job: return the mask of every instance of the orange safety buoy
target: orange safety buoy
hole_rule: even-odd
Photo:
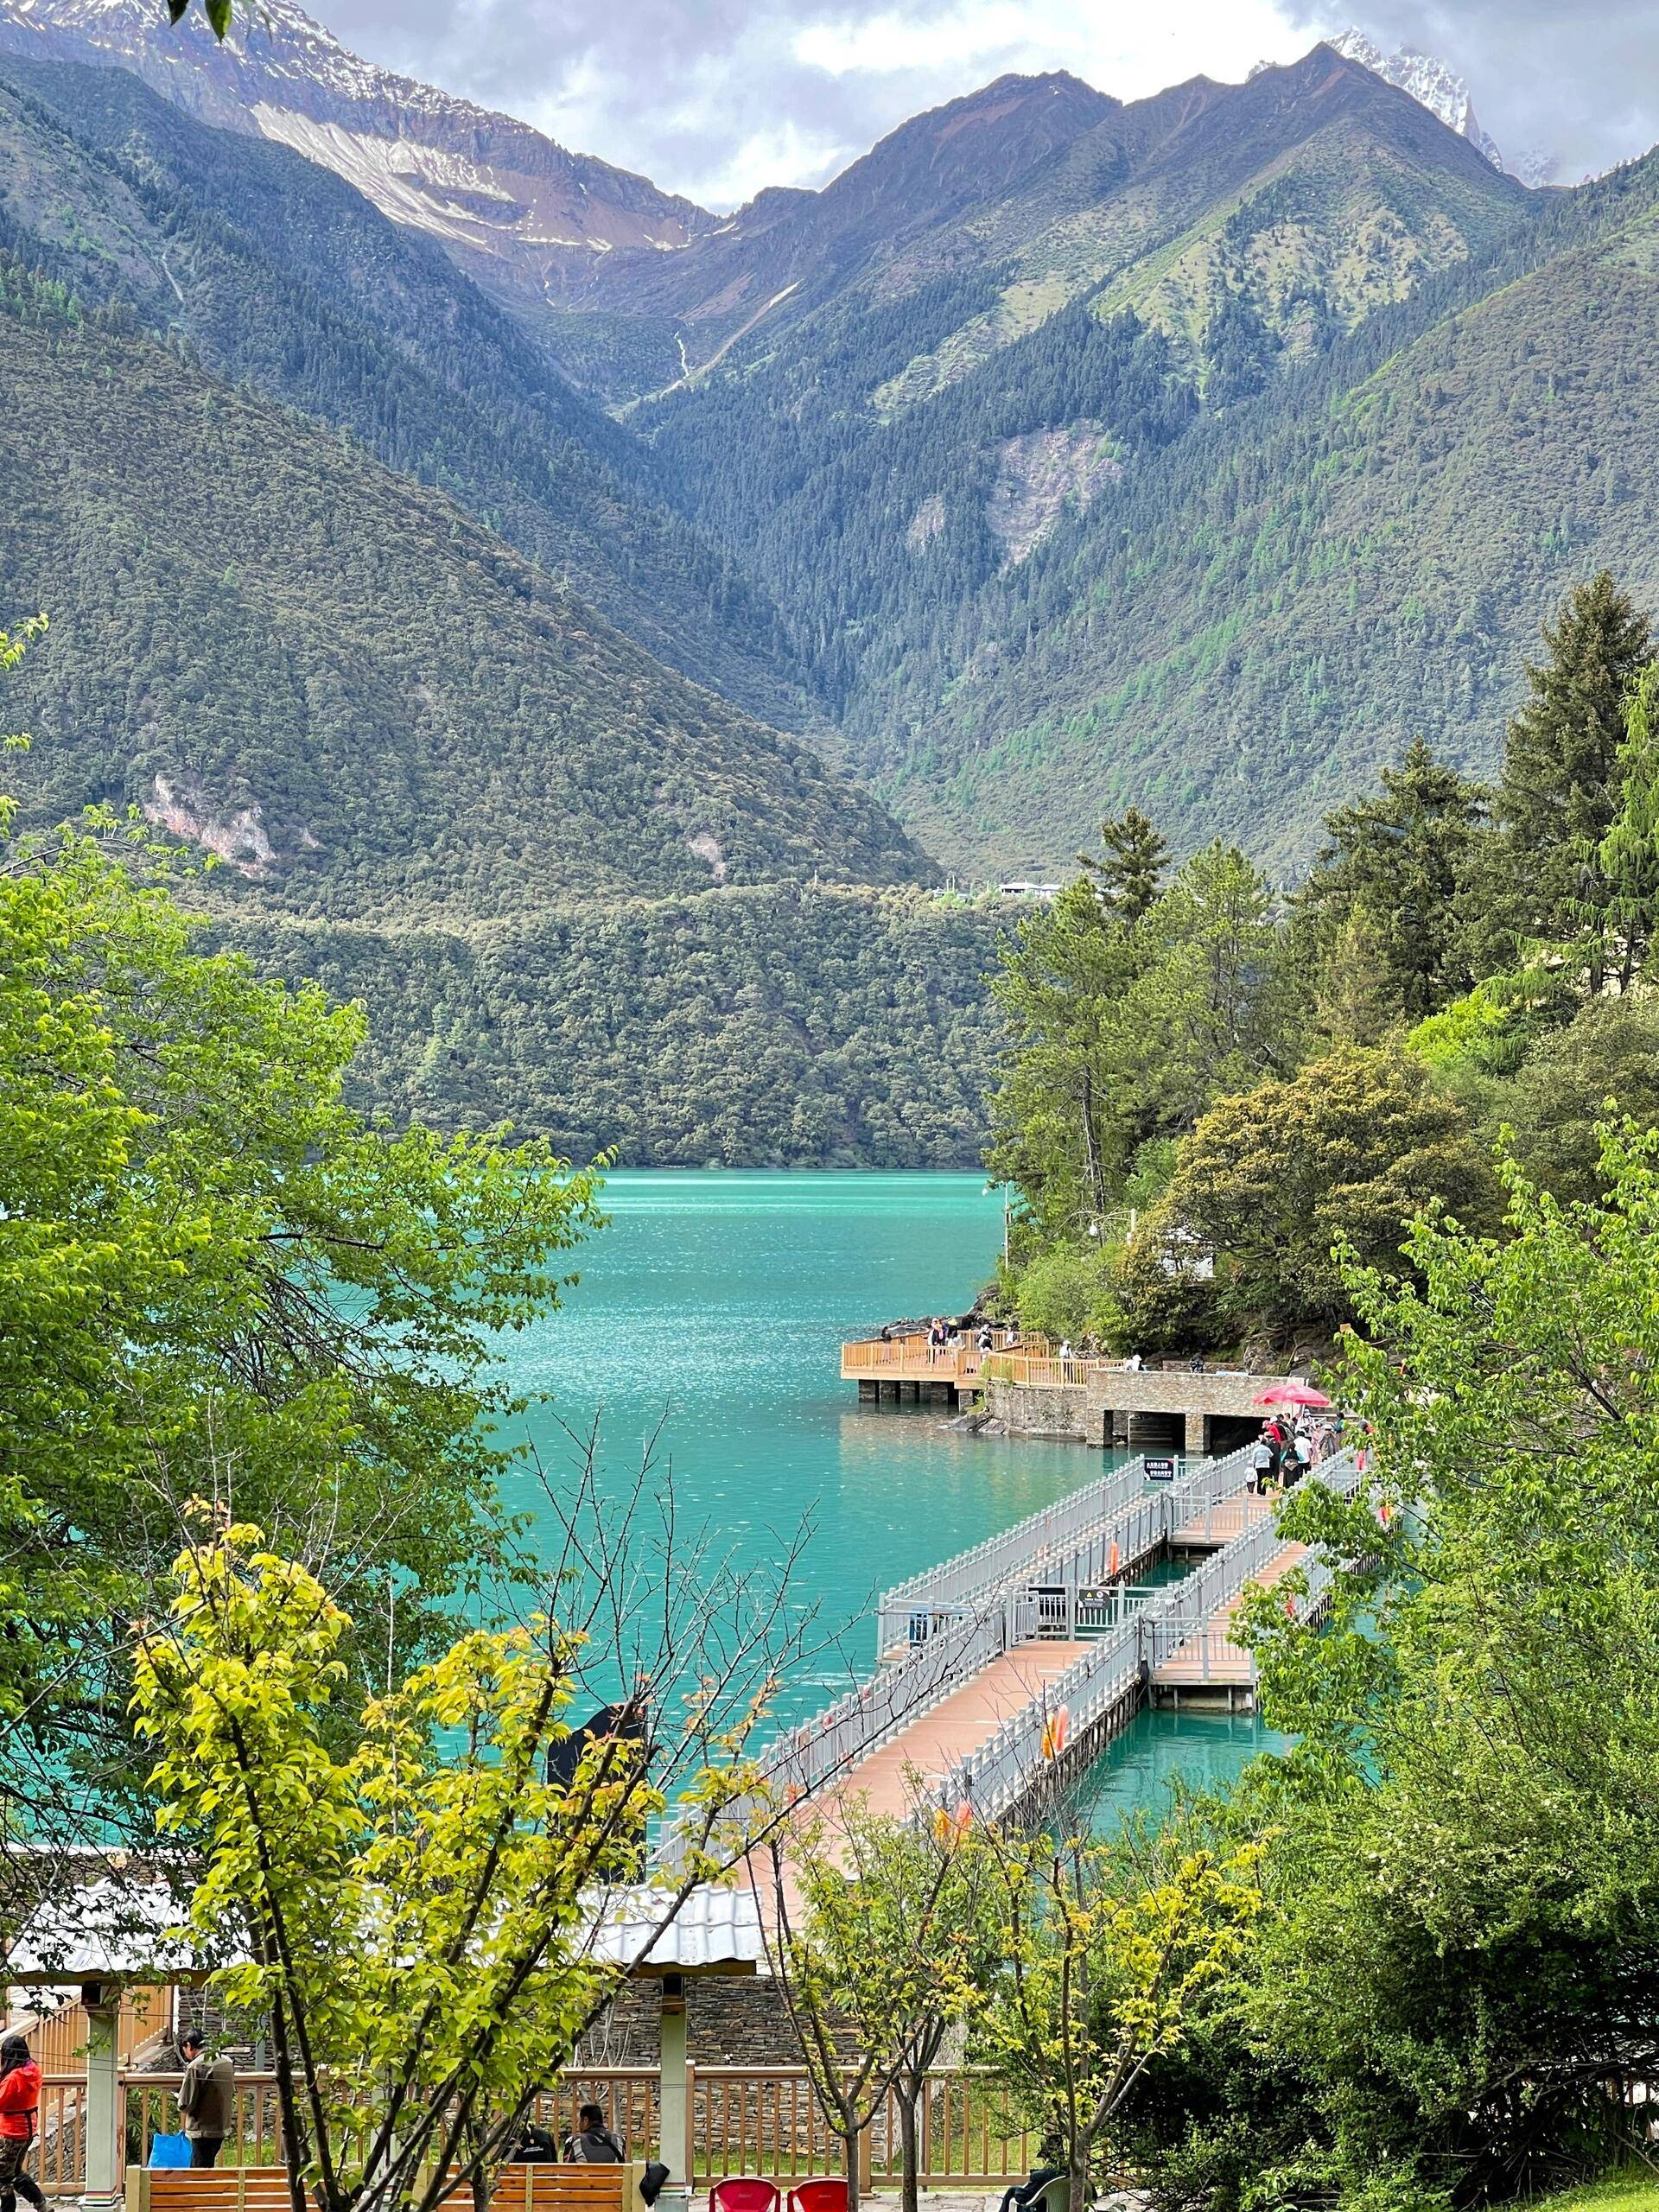
[[[1118,1542],[1115,1539],[1109,1545],[1108,1564],[1109,1579],[1115,1580],[1118,1577],[1120,1564],[1120,1549]]]
[[[1390,1525],[1392,1516],[1392,1508],[1389,1501],[1385,1498],[1380,1501],[1378,1508],[1378,1518],[1381,1524],[1385,1529]]]
[[[1284,1603],[1284,1611],[1287,1617],[1293,1621],[1297,1618],[1294,1595],[1287,1595]]]

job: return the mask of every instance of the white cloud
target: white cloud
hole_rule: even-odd
[[[865,149],[850,146],[832,135],[817,133],[787,118],[750,134],[727,152],[715,167],[693,175],[678,188],[705,207],[725,211],[747,202],[766,187],[784,184],[815,187],[827,181]]]
[[[971,79],[976,67],[989,63],[1027,70],[1065,68],[1122,99],[1138,98],[1196,74],[1240,79],[1259,60],[1287,60],[1306,51],[1308,31],[1294,28],[1273,0],[1194,0],[1160,10],[1117,6],[1082,9],[1049,0],[963,0],[939,14],[893,9],[805,25],[795,33],[794,49],[798,60],[835,78],[938,70],[944,56]]]
[[[341,38],[371,56],[534,121],[568,146],[645,174],[659,185],[725,209],[767,183],[817,185],[912,114],[969,92],[1005,71],[1069,70],[1103,92],[1131,100],[1199,73],[1236,82],[1258,60],[1291,60],[1325,34],[1357,22],[1388,48],[1403,41],[1449,60],[1467,78],[1479,118],[1506,148],[1548,144],[1562,155],[1568,176],[1643,149],[1659,128],[1659,43],[1650,0],[1599,0],[1593,14],[1567,0],[615,0],[596,8],[591,0],[315,0]]]

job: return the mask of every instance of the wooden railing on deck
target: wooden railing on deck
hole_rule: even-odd
[[[75,1999],[60,2004],[54,2011],[42,2013],[14,2009],[8,2022],[9,2031],[22,2033],[43,2075],[72,2075],[84,2061],[88,2033],[87,2016],[84,2005]],[[118,2023],[118,2060],[126,2065],[143,2045],[166,2031],[169,2024],[168,1991],[159,1987],[137,1987],[126,1992],[122,1998]]]
[[[976,1380],[983,1361],[976,1330],[964,1332],[955,1344],[931,1347],[925,1332],[912,1332],[884,1342],[878,1338],[849,1341],[842,1346],[842,1372],[843,1378],[925,1380],[961,1384]],[[1004,1328],[992,1331],[993,1352],[1018,1341],[1042,1351],[1047,1349],[1046,1339],[1020,1338],[1018,1332]]]
[[[1086,1385],[1091,1376],[1109,1368],[1122,1367],[1120,1363],[1090,1357],[1040,1357],[1023,1352],[995,1352],[984,1361],[982,1371],[987,1380],[1028,1387],[1078,1387]]]
[[[690,2069],[695,2183],[700,2186],[727,2174],[753,2173],[790,2181],[840,2171],[840,2150],[824,2123],[804,2069],[700,2066]],[[993,2187],[1027,2173],[1035,2156],[1035,2142],[1007,2116],[989,2080],[969,2069],[933,2074],[918,2117],[923,2183],[930,2187]],[[556,2135],[573,2126],[579,2104],[596,2102],[634,2155],[654,2155],[659,2148],[658,2082],[655,2068],[605,2067],[573,2071],[537,2099],[534,2118]],[[48,2196],[76,2195],[81,2187],[84,2080],[56,2077],[43,2084],[41,2142],[35,2168]],[[224,2165],[271,2165],[281,2158],[274,2075],[244,2074],[238,2081],[236,2126],[221,2154]],[[125,2077],[126,2113],[124,2164],[145,2164],[156,2133],[177,2132],[176,2075],[129,2075]],[[866,2133],[867,2177],[877,2186],[897,2180],[901,2164],[897,2102],[889,2095]]]

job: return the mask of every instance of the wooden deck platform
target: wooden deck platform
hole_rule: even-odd
[[[1034,1641],[1016,1646],[863,1759],[836,1785],[831,1796],[862,1796],[872,1812],[906,1818],[913,1808],[908,1776],[939,1774],[972,1754],[1090,1647],[1083,1642]]]

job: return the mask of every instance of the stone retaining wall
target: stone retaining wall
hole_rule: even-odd
[[[801,2054],[770,1978],[709,1975],[685,1978],[688,2056],[693,2065],[765,2067],[801,2064]],[[656,2067],[659,2059],[660,1999],[655,1981],[628,1982],[582,2047],[582,2064]]]
[[[1097,1445],[1102,1442],[1102,1422],[1098,1410],[1090,1417],[1084,1386],[1030,1386],[994,1382],[988,1382],[983,1391],[987,1412],[1011,1430],[1024,1434],[1056,1437]]]

